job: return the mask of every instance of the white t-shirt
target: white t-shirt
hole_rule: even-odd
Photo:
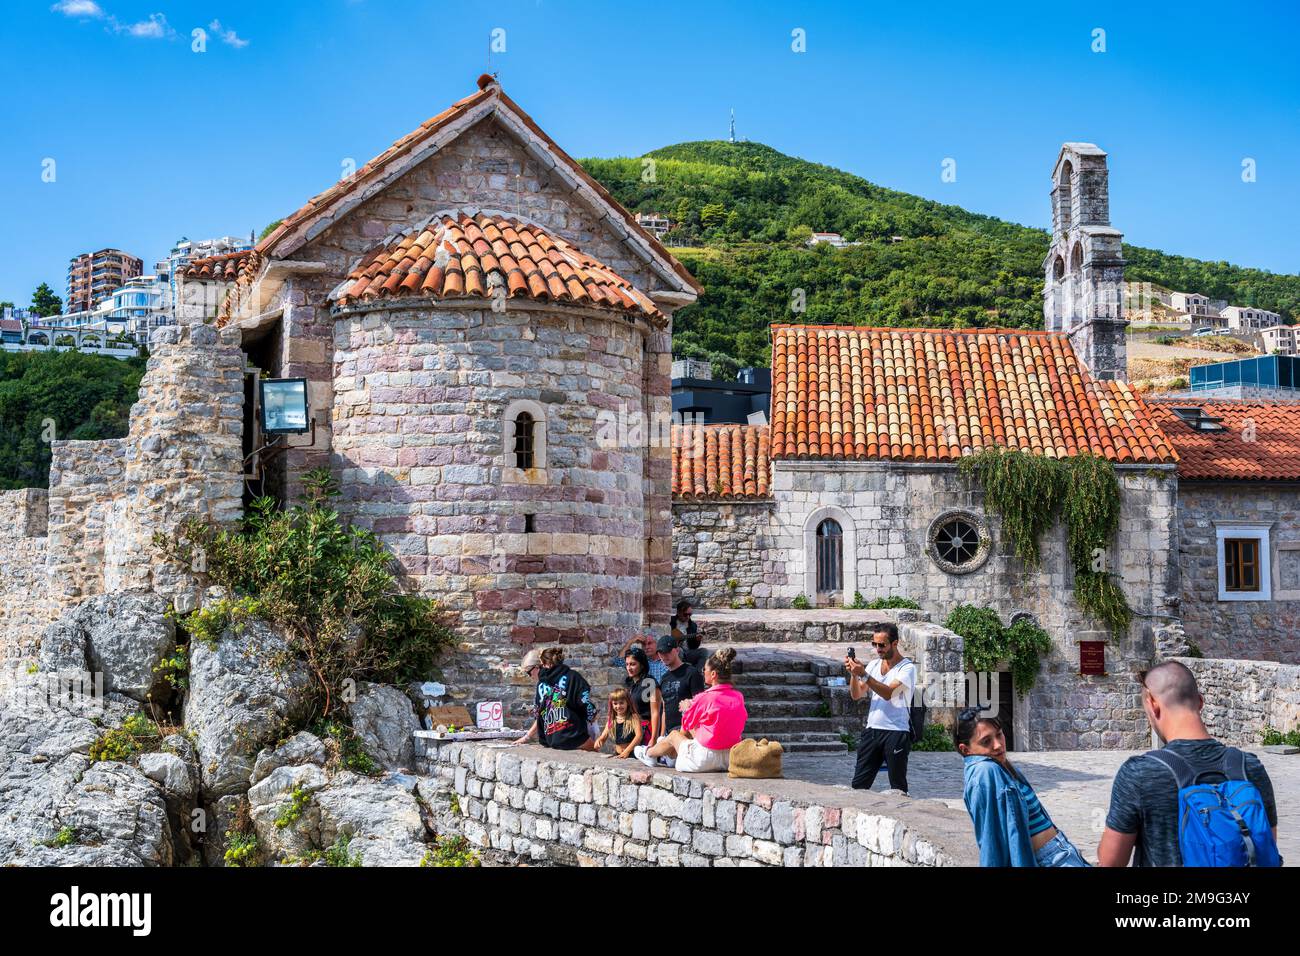
[[[901,683],[905,689],[887,700],[873,691],[870,703],[867,724],[869,728],[893,731],[910,731],[910,710],[916,679],[915,664],[909,659],[905,659],[882,675],[882,661],[878,658],[867,664],[867,676],[886,684]]]

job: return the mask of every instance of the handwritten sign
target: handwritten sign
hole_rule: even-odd
[[[1105,660],[1105,653],[1106,641],[1079,641],[1080,661],[1080,675],[1101,676],[1106,675]]]
[[[503,728],[503,706],[501,701],[487,701],[478,703],[477,708],[476,726],[482,730],[498,730]]]

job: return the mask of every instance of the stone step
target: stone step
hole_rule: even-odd
[[[733,666],[733,671],[737,674],[751,674],[777,672],[813,672],[813,661],[792,656],[776,657],[751,657],[739,656]]]
[[[743,695],[747,702],[782,701],[818,703],[823,699],[819,688],[814,684],[756,684],[739,682],[734,685]]]
[[[734,683],[737,687],[769,685],[806,685],[815,686],[817,682],[817,675],[809,671],[772,670],[760,672],[747,672],[736,676]]]
[[[819,712],[823,703],[819,696],[806,700],[757,700],[746,693],[746,708],[751,721],[760,719],[786,717],[825,717]]]
[[[831,727],[829,719],[821,717],[762,717],[750,719],[745,723],[745,736],[763,736],[779,738],[782,734],[813,733],[830,733]]]
[[[788,742],[782,741],[783,752],[787,754],[821,753],[828,754],[841,754],[847,752],[846,744],[836,740],[832,742],[806,742],[796,741]]]

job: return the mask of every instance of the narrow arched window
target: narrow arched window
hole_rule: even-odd
[[[817,548],[816,557],[817,591],[820,595],[841,590],[843,574],[842,527],[833,519],[827,518],[819,524],[816,531]]]
[[[530,469],[535,467],[535,435],[534,430],[535,422],[533,416],[526,412],[520,412],[515,421],[515,435],[514,452],[517,469]]]

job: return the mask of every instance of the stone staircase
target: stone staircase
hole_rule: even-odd
[[[745,729],[745,736],[779,741],[786,753],[845,753],[846,747],[826,710],[827,705],[818,686],[817,661],[792,654],[774,654],[741,649],[735,666],[734,685],[744,696],[749,717]]]

